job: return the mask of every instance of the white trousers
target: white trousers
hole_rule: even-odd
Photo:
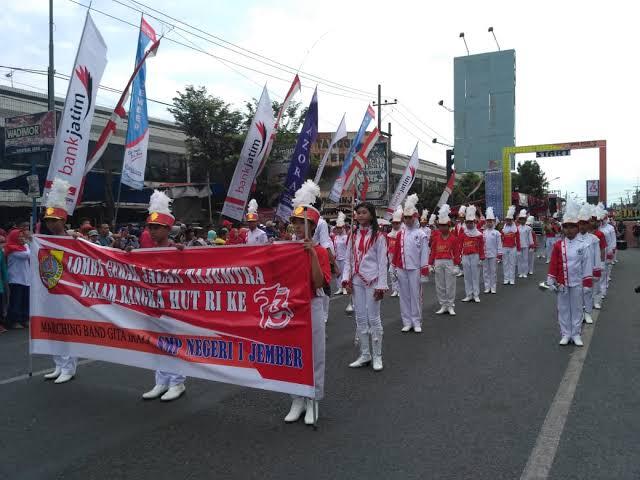
[[[321,302],[319,302],[322,306],[323,322],[327,323],[328,319],[330,306],[330,297],[326,295],[321,297],[315,297],[321,299]]]
[[[595,277],[594,275],[593,280],[593,302],[596,303],[601,303],[601,278]]]
[[[602,272],[602,276],[600,282],[600,287],[601,295],[606,295],[608,290],[609,283],[612,265],[610,260],[606,260]]]
[[[400,310],[403,326],[407,327],[421,327],[422,319],[422,308],[423,300],[421,278],[419,269],[412,270],[396,269],[399,284],[400,306]]]
[[[529,250],[528,257],[528,270],[529,274],[533,274],[534,273],[535,255],[535,250]]]
[[[583,290],[580,285],[575,287],[565,287],[563,292],[557,292],[557,307],[559,324],[562,336],[574,337],[581,334],[582,323],[583,303]]]
[[[155,384],[160,385],[172,387],[181,384],[185,382],[186,378],[184,375],[168,372],[159,370],[155,370]]]
[[[488,289],[496,289],[497,279],[497,258],[486,258],[483,262],[483,277],[485,290]]]
[[[594,288],[583,288],[583,304],[584,312],[591,314],[593,310],[594,298]]]
[[[340,273],[335,274],[336,288],[340,288],[342,284],[341,280],[342,276],[342,273],[344,269],[345,260],[337,260],[336,258],[336,262],[339,272]]]
[[[55,355],[54,354],[53,358],[56,368],[60,368],[62,374],[75,375],[76,373],[78,359],[75,357]]]
[[[380,313],[380,309],[381,301],[374,300],[374,288],[366,286],[362,280],[356,275],[353,280],[353,292],[352,297],[356,323],[356,335],[369,333],[382,335],[383,330]]]
[[[508,247],[503,249],[503,269],[504,281],[515,281],[515,270],[517,251],[516,247]]]
[[[544,237],[546,238],[545,242],[546,252],[546,259],[550,261],[553,246],[557,240],[557,238],[555,237]]]
[[[517,257],[517,269],[518,275],[527,275],[529,270],[529,265],[528,261],[529,249],[527,248],[523,248],[518,252]]]
[[[396,270],[397,270],[389,261],[389,267],[390,281],[392,292],[399,292],[399,284],[397,275]]]
[[[475,297],[479,296],[480,290],[480,263],[479,254],[462,255],[462,265],[464,273],[464,277],[465,293],[467,297],[471,296]]]
[[[436,292],[439,304],[444,307],[454,307],[456,292],[456,278],[453,271],[454,267],[453,261],[449,259],[444,259],[440,260],[436,259],[434,264],[435,274]]]

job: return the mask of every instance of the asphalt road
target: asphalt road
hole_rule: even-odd
[[[153,372],[100,362],[81,365],[73,382],[57,386],[38,377],[22,378],[28,364],[26,331],[12,331],[0,336],[0,479],[182,479],[225,478],[386,479],[520,479],[569,362],[577,347],[559,347],[553,294],[541,292],[535,285],[544,278],[544,264],[538,259],[536,279],[520,280],[516,287],[498,285],[498,295],[481,295],[481,304],[456,303],[457,317],[437,316],[433,283],[426,285],[423,334],[402,334],[397,299],[383,300],[384,336],[384,372],[346,368],[355,357],[353,318],[345,314],[346,297],[333,298],[328,329],[325,399],[320,405],[319,429],[315,431],[301,423],[287,426],[282,420],[289,408],[288,396],[189,378],[187,395],[173,403],[143,402],[139,395],[153,385]],[[593,336],[548,479],[635,479],[640,478],[640,414],[638,361],[640,356],[639,296],[633,293],[640,269],[640,251],[623,251],[615,268],[612,290],[594,328]],[[34,372],[49,367],[51,361],[45,357],[34,357]],[[457,299],[463,297],[463,283],[459,278]]]

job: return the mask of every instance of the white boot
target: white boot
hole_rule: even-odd
[[[488,294],[490,293],[490,289],[489,288],[485,288],[484,293],[484,294]]]
[[[155,385],[151,391],[145,392],[142,396],[143,399],[147,400],[159,398],[162,395],[169,389],[168,385]]]
[[[170,387],[165,394],[160,397],[160,400],[166,402],[175,400],[182,396],[186,389],[184,383],[179,383],[181,384],[175,385]]]
[[[304,419],[304,423],[307,425],[314,425],[315,421],[319,415],[318,402],[313,400],[309,398],[305,398],[305,403],[306,413]]]
[[[586,323],[589,324],[593,324],[593,320],[591,314],[586,312],[585,311],[584,318]]]
[[[491,294],[496,294],[497,292],[495,287],[491,288]]]
[[[60,384],[65,383],[73,379],[74,377],[74,375],[62,373],[56,378],[57,379],[53,382],[56,384]]]
[[[286,416],[284,420],[287,423],[292,423],[298,421],[303,412],[305,412],[305,398],[301,397],[294,397],[291,406],[289,413]]]
[[[345,310],[345,312],[349,314],[352,313],[353,313],[354,309],[353,308],[352,301],[351,303],[350,301]]]
[[[358,333],[357,337],[360,349],[360,356],[353,362],[348,366],[351,368],[359,368],[368,365],[372,359],[370,351],[369,338],[369,333]]]
[[[334,295],[338,295],[342,294],[343,290],[344,289],[340,287],[335,293],[334,291]]]
[[[447,313],[448,311],[449,315],[454,316],[456,315],[456,313],[453,307],[447,307]]]
[[[468,295],[462,299],[462,302],[469,302],[474,298],[470,295]]]
[[[403,326],[401,330],[401,332],[405,333],[410,331],[412,327],[410,326]]]
[[[480,299],[479,296],[474,296],[473,300],[474,300],[475,303],[480,303]]]
[[[447,312],[447,307],[443,306],[441,306],[441,308],[434,313],[441,315],[439,314],[445,314],[443,313]]]
[[[573,337],[573,343],[577,346],[581,347],[584,345],[580,335],[577,335]]]
[[[568,345],[570,338],[569,336],[563,335],[560,340],[559,345],[565,346]]]
[[[382,356],[382,333],[373,333],[372,336],[373,363],[373,371],[380,371],[383,369]]]
[[[56,379],[61,373],[61,369],[60,367],[56,367],[54,371],[44,375],[44,378],[47,380]]]
[[[347,289],[346,288],[342,288],[342,295],[348,295]]]

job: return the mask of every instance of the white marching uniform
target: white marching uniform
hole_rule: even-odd
[[[483,262],[483,278],[485,290],[495,291],[497,282],[497,259],[503,255],[502,241],[500,232],[493,228],[486,227],[483,233],[484,239],[485,255],[485,259]]]
[[[255,230],[249,230],[247,234],[246,241],[246,245],[253,245],[268,244],[268,238],[265,232],[258,228],[253,229]]]
[[[534,243],[532,236],[532,228],[526,225],[519,225],[517,228],[520,241],[520,251],[518,252],[517,265],[518,275],[527,275],[529,272],[529,249]]]
[[[335,260],[339,271],[336,275],[336,282],[338,283],[338,287],[340,287],[341,281],[341,277],[347,255],[347,244],[349,237],[349,235],[345,233],[338,235],[339,234],[334,235],[333,239],[333,243],[335,254]]]
[[[614,252],[616,248],[617,242],[615,231],[614,227],[607,223],[603,223],[599,229],[604,234],[607,244],[605,254],[605,266],[601,280],[601,291],[603,296],[607,296],[606,295],[611,277],[611,273],[614,256]]]
[[[421,271],[427,268],[429,253],[428,240],[423,230],[417,226],[417,220],[414,227],[406,227],[398,234],[393,261],[399,285],[401,319],[404,327],[421,327],[422,321],[422,308],[423,300],[421,280]]]
[[[557,287],[557,301],[558,319],[562,337],[574,338],[581,335],[583,306],[583,296],[584,290],[591,290],[593,265],[589,247],[582,239],[577,236],[572,240],[565,238],[554,245],[546,284]]]
[[[588,250],[588,254],[591,258],[592,269],[593,287],[589,289],[584,289],[583,294],[583,306],[586,313],[591,314],[593,310],[594,298],[596,294],[595,281],[595,277],[594,272],[599,268],[600,262],[600,256],[599,241],[598,237],[590,233],[586,233],[584,234],[578,234],[578,236],[587,246]]]
[[[351,282],[353,303],[356,323],[356,337],[362,349],[365,344],[368,352],[369,340],[370,335],[373,343],[374,355],[381,354],[383,330],[380,314],[380,307],[381,301],[376,301],[374,297],[375,290],[387,290],[387,246],[385,237],[379,232],[373,238],[371,228],[360,228],[349,239],[347,250],[347,256],[341,282]]]
[[[537,245],[537,236],[535,232],[532,228],[531,232],[533,243],[533,244],[536,248],[532,249],[529,250],[528,259],[528,274],[533,276],[534,272],[535,258],[536,253]]]
[[[333,243],[329,234],[328,224],[321,216],[313,236],[313,241],[322,247],[329,250],[335,258],[335,252]],[[327,294],[320,297],[323,306],[325,323],[328,320],[330,304],[330,298]]]
[[[473,230],[465,229],[461,236],[461,262],[464,274],[464,278],[465,294],[467,298],[472,297],[479,297],[480,289],[480,270],[481,264],[484,259],[484,239],[482,233],[474,227]],[[473,241],[475,245],[472,252],[466,253],[465,243]],[[479,237],[479,241],[472,240]],[[481,252],[475,253],[476,250]],[[480,243],[479,247],[476,245]]]
[[[503,276],[505,282],[515,282],[516,263],[518,255],[517,241],[514,238],[513,246],[508,245],[506,241],[503,242]],[[503,238],[505,234],[518,236],[518,230],[515,224],[509,225],[505,224],[502,230]]]

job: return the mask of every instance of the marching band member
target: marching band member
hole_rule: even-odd
[[[389,272],[391,279],[391,288],[392,292],[390,297],[399,297],[399,289],[398,278],[396,273],[396,269],[392,261],[396,246],[396,239],[401,230],[402,226],[403,209],[402,205],[398,205],[392,216],[392,229],[387,236],[388,256]]]
[[[318,407],[318,402],[324,396],[324,384],[320,379],[324,378],[325,358],[325,319],[322,299],[325,295],[323,288],[330,284],[331,273],[328,250],[308,237],[313,237],[314,231],[321,220],[320,211],[313,206],[316,198],[321,193],[319,188],[312,180],[307,180],[296,192],[292,201],[293,211],[290,219],[297,239],[304,239],[304,249],[308,253],[311,264],[311,310],[313,337],[313,357],[315,378],[315,398],[306,398],[298,396],[293,396],[291,408],[283,421],[290,423],[298,421],[304,411],[305,413],[304,422],[308,425],[313,425],[317,419]]]
[[[174,223],[175,219],[170,210],[170,205],[171,199],[163,192],[155,190],[150,199],[149,210],[149,215],[146,220],[151,237],[154,243],[154,247],[165,247],[174,246],[179,249],[185,248],[182,245],[173,243],[169,238],[169,234]],[[185,375],[160,370],[156,370],[155,375],[155,384],[153,388],[142,395],[143,400],[151,400],[160,397],[160,401],[171,401],[177,399],[184,394],[186,388],[184,383],[186,379]]]
[[[247,213],[245,218],[249,230],[248,230],[245,243],[249,245],[255,245],[266,244],[269,242],[266,234],[267,233],[257,227],[258,219],[258,205],[256,199],[251,199],[248,205]]]
[[[482,234],[476,227],[476,207],[470,204],[466,209],[465,215],[466,215],[465,228],[459,239],[462,258],[462,264],[464,275],[465,292],[466,296],[461,301],[468,302],[472,300],[477,303],[481,302],[479,296],[480,286],[480,268],[481,262],[485,259],[484,244],[484,238]]]
[[[436,291],[439,303],[441,307],[435,314],[442,314],[446,312],[450,315],[456,315],[455,311],[456,277],[460,270],[460,255],[458,238],[450,231],[450,221],[449,216],[450,208],[448,204],[444,204],[440,208],[438,215],[438,220],[439,230],[433,233],[431,240],[431,248],[428,263],[431,269],[435,271],[435,275]]]
[[[347,259],[343,273],[342,280],[343,285],[352,293],[353,305],[355,310],[356,330],[356,336],[360,351],[360,356],[348,367],[357,368],[367,365],[373,361],[373,371],[383,370],[382,355],[383,328],[380,315],[380,303],[387,288],[387,249],[386,240],[378,228],[375,209],[373,205],[367,202],[362,202],[356,207],[358,228],[349,240]],[[370,337],[373,349],[373,356],[370,349]]]
[[[464,225],[465,219],[466,207],[465,205],[461,205],[458,210],[456,221],[454,226],[453,233],[456,237],[460,238],[465,228],[465,223]],[[461,277],[465,274],[461,268],[456,275],[456,277]]]
[[[534,217],[529,215],[526,220],[525,225],[530,229],[531,233],[532,246],[528,252],[528,275],[534,275],[535,253],[538,247],[537,242],[537,236],[532,227],[533,227]]]
[[[583,291],[592,289],[592,258],[588,253],[588,246],[578,236],[578,205],[570,199],[566,205],[563,221],[563,226],[565,238],[555,243],[552,252],[546,284],[557,292],[557,306],[561,335],[560,345],[567,345],[571,340],[577,346],[584,346],[581,338]]]
[[[599,229],[604,236],[607,244],[606,250],[605,265],[601,282],[601,298],[606,298],[606,296],[611,278],[612,263],[614,258],[614,250],[616,246],[616,237],[614,228],[609,224],[607,214],[603,204],[601,202],[597,205],[598,211],[598,220],[600,220],[600,225]]]
[[[558,212],[555,212],[549,222],[548,218],[544,225],[545,239],[545,256],[547,265],[550,262],[551,252],[553,245],[559,238],[561,228],[557,220],[558,216]]]
[[[412,194],[406,199],[403,214],[405,228],[398,233],[392,263],[395,268],[399,286],[400,300],[400,312],[403,325],[401,332],[409,332],[412,327],[415,333],[421,333],[423,296],[422,295],[421,276],[428,276],[428,240],[423,230],[419,227],[418,216],[418,211],[415,206],[419,200],[417,194]]]
[[[489,293],[496,294],[497,274],[497,260],[502,258],[503,253],[501,236],[500,232],[495,229],[495,215],[492,207],[487,207],[486,211],[485,228],[483,232],[485,252],[485,258],[483,262],[483,277],[485,289],[484,294]]]
[[[341,277],[345,262],[347,253],[347,244],[349,236],[345,231],[345,221],[346,215],[342,212],[338,212],[335,230],[332,239],[334,247],[336,264],[337,270],[335,275],[338,288],[335,294],[341,294],[346,295],[347,293],[346,289],[341,286]]]
[[[518,220],[519,224],[517,228],[520,243],[517,260],[517,269],[519,278],[526,278],[529,271],[529,250],[533,248],[532,229],[525,224],[527,217],[527,213],[525,209],[521,209],[518,216]]]
[[[425,233],[426,237],[429,242],[432,231],[428,223],[428,215],[429,211],[425,208],[422,212],[420,220],[420,226],[421,230]]]
[[[593,288],[594,292],[594,309],[601,309],[602,288],[603,276],[603,269],[605,264],[607,243],[604,235],[598,228],[598,207],[594,206],[591,210],[591,221],[589,227],[589,231],[597,237],[599,241],[598,245],[599,257],[599,261],[595,264],[594,271],[594,284]]]
[[[588,247],[588,254],[591,258],[592,270],[592,277],[596,277],[596,269],[600,269],[600,254],[599,241],[598,237],[590,233],[591,205],[585,202],[580,208],[578,220],[579,233],[578,236]],[[588,289],[584,289],[583,296],[584,319],[587,324],[593,324],[592,314],[594,302],[594,297],[595,287]]]
[[[501,233],[501,237],[503,248],[503,269],[504,285],[515,285],[515,272],[517,256],[520,249],[520,238],[517,227],[514,224],[513,218],[515,213],[515,206],[510,206],[504,220],[505,222]]]
[[[69,182],[55,177],[51,188],[45,200],[45,214],[43,218],[47,228],[52,235],[67,236],[65,224],[67,218],[66,205],[66,196],[70,186]],[[58,384],[65,383],[73,379],[76,373],[77,365],[77,358],[66,355],[54,355],[53,358],[55,365],[54,371],[44,375],[45,379],[50,380],[55,379],[54,383]],[[67,344],[59,343],[62,349]]]

